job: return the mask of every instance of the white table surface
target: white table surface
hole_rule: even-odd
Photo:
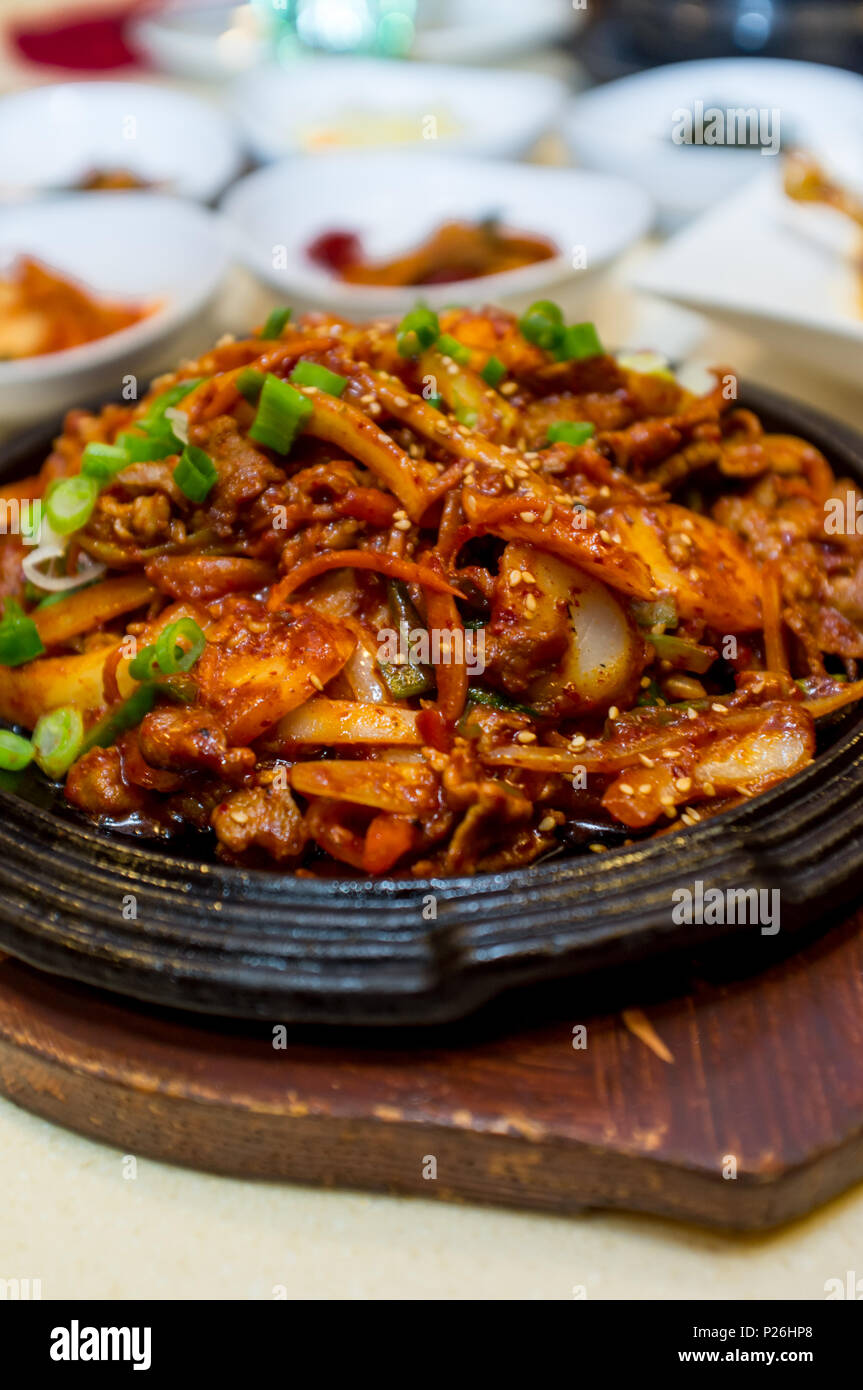
[[[135,1181],[124,1179],[121,1151],[75,1136],[0,1099],[0,1279],[41,1279],[43,1298],[271,1299],[278,1285],[296,1299],[572,1299],[574,1286],[585,1286],[588,1299],[822,1299],[826,1280],[863,1272],[863,1185],[807,1218],[766,1237],[724,1235],[649,1217],[593,1212],[563,1218],[410,1199],[316,1190],[202,1175],[139,1157]],[[606,343],[659,347],[673,355],[731,366],[744,376],[805,400],[863,429],[863,396],[806,366],[766,354],[755,340],[725,331],[694,316],[632,295],[624,288],[628,271],[650,248],[643,245],[596,282],[582,311],[595,317]],[[211,323],[201,326],[203,347],[209,335],[261,319],[274,299],[239,272],[233,274]],[[0,91],[34,79],[9,61],[0,41]],[[41,0],[0,0],[0,22],[12,11],[47,9]]]

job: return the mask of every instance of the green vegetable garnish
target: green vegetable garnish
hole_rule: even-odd
[[[478,704],[509,712],[517,712],[533,718],[540,718],[538,712],[531,707],[516,702],[509,697],[497,691],[488,690],[480,687],[469,687],[467,698],[468,704]]]
[[[261,331],[260,338],[272,340],[279,338],[291,317],[292,311],[290,307],[281,307],[271,311]]]
[[[529,307],[528,312],[519,320],[519,329],[526,340],[546,351],[554,351],[563,341],[564,330],[563,317],[560,308],[551,301],[537,301]]]
[[[397,336],[397,350],[402,357],[416,357],[424,349],[431,347],[438,340],[440,329],[437,315],[425,305],[419,305],[404,317],[399,325]]]
[[[127,462],[142,462],[158,460],[182,452],[182,442],[172,433],[168,434],[140,435],[129,432],[124,432],[117,436],[117,445],[123,449],[127,456]]]
[[[20,771],[32,761],[34,754],[32,743],[27,739],[10,731],[0,729],[0,769],[7,771]]]
[[[170,423],[165,420],[165,412],[169,409],[176,407],[183,399],[206,379],[202,377],[187,379],[177,383],[162,393],[152,402],[143,418],[134,422],[136,426],[144,429],[148,434],[165,435],[170,434]]]
[[[238,390],[250,404],[256,404],[258,400],[266,378],[265,374],[253,368],[246,367],[237,374],[236,385]]]
[[[59,780],[79,755],[84,740],[84,730],[81,712],[76,706],[65,706],[42,716],[37,723],[32,736],[33,753],[38,766],[53,780]]]
[[[128,670],[131,678],[140,681],[150,681],[159,676],[171,676],[189,671],[201,655],[206,645],[205,635],[197,623],[189,618],[182,618],[164,628],[154,644],[148,645],[131,661]]]
[[[321,365],[303,361],[299,361],[292,372],[290,379],[297,384],[316,388],[337,397],[341,396],[347,384],[347,378],[333,372]]]
[[[575,446],[581,445],[594,435],[595,427],[593,423],[587,422],[557,422],[548,427],[547,438],[551,443],[562,442]]]
[[[6,599],[3,616],[0,622],[0,664],[12,667],[19,666],[43,653],[45,649],[33,619],[25,615],[19,604],[14,599]]]
[[[506,375],[507,371],[506,367],[496,356],[492,355],[481,371],[480,374],[489,386],[496,388]]]
[[[556,355],[559,360],[578,360],[603,355],[603,348],[598,336],[596,328],[591,321],[567,326],[557,347]]]
[[[461,343],[454,336],[444,333],[437,338],[436,347],[437,351],[451,358],[460,365],[469,365],[471,357],[470,349]]]
[[[102,488],[112,481],[113,477],[130,463],[130,455],[122,445],[91,442],[85,448],[82,455],[81,474],[93,480]]]
[[[94,478],[80,474],[58,480],[48,492],[45,505],[47,518],[53,530],[60,535],[70,534],[84,526],[92,513],[99,493],[99,484]]]
[[[204,501],[217,480],[218,473],[212,460],[202,449],[187,445],[173,471],[173,478],[180,490],[192,501],[199,503]]]
[[[313,413],[314,408],[310,400],[288,383],[268,372],[261,392],[257,414],[249,432],[251,438],[283,455],[288,453],[298,432]]]

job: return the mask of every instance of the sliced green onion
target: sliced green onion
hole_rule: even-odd
[[[187,498],[198,503],[204,501],[217,480],[218,473],[212,460],[204,451],[194,446],[186,445],[173,472],[174,481]]]
[[[114,743],[122,733],[138,724],[151,709],[156,699],[157,690],[154,684],[143,684],[130,697],[115,709],[107,714],[89,732],[84,739],[80,752],[85,752],[94,747],[108,747]]]
[[[46,496],[46,516],[54,532],[63,535],[70,534],[84,526],[92,513],[99,493],[99,485],[94,478],[79,474],[57,481]]]
[[[14,599],[6,599],[3,616],[0,622],[0,664],[12,667],[20,665],[40,655],[45,649],[33,619],[25,615],[19,604]]]
[[[27,739],[8,730],[0,730],[0,769],[7,771],[20,771],[32,761],[34,754],[32,743]]]
[[[259,397],[265,381],[265,374],[253,368],[245,368],[237,374],[235,385],[239,391],[250,404],[256,404]]]
[[[471,358],[471,353],[469,349],[453,336],[444,333],[439,336],[436,343],[436,351],[448,356],[460,365],[469,365]]]
[[[508,696],[500,692],[477,687],[470,687],[467,694],[467,703],[484,705],[498,710],[522,713],[530,717],[539,718],[537,711],[531,707],[515,702]]]
[[[115,475],[127,466],[131,460],[125,448],[119,445],[91,442],[85,448],[82,455],[81,474],[92,479],[100,486],[106,486]]]
[[[177,383],[158,396],[151,404],[146,414],[142,419],[135,421],[135,424],[150,433],[165,435],[169,430],[169,425],[165,418],[165,411],[176,406],[190,393],[206,379],[202,377],[187,379]]]
[[[714,651],[699,644],[667,634],[646,633],[645,638],[654,648],[659,659],[668,661],[677,668],[692,671],[698,674],[705,674],[717,659]]]
[[[564,335],[563,315],[559,307],[551,301],[537,301],[529,307],[528,312],[519,320],[519,328],[524,338],[536,346],[548,351],[552,351],[561,345]]]
[[[163,628],[155,644],[155,660],[159,670],[165,676],[188,672],[201,655],[206,645],[205,633],[192,618],[183,618]]]
[[[561,442],[576,446],[583,444],[595,434],[595,427],[593,423],[587,422],[557,422],[548,427],[547,434],[547,440],[552,443]]]
[[[261,339],[278,339],[291,318],[292,310],[288,307],[281,307],[271,311],[260,333]]]
[[[33,733],[32,742],[35,759],[40,768],[53,780],[59,780],[65,773],[78,756],[83,744],[84,734],[83,720],[80,710],[74,706],[65,706],[42,716],[37,723]]]
[[[438,411],[441,411],[443,406],[443,398],[439,393],[435,393],[428,397],[428,404]]]
[[[472,429],[476,426],[478,418],[478,412],[469,406],[457,400],[453,412],[458,422],[468,428]]]
[[[669,596],[656,600],[631,600],[631,609],[638,626],[644,629],[660,625],[665,628],[675,628],[678,623],[678,614],[674,598]]]
[[[347,378],[333,372],[321,365],[315,363],[299,361],[291,374],[290,380],[299,385],[314,387],[339,398],[347,385]]]
[[[182,452],[183,444],[172,434],[154,434],[147,436],[125,432],[117,436],[117,444],[123,448],[127,455],[129,462],[143,462],[157,460]]]
[[[402,357],[415,357],[424,349],[431,347],[438,339],[440,332],[439,322],[436,313],[423,305],[419,305],[404,317],[398,327],[397,340],[397,350]]]
[[[313,412],[312,402],[288,383],[268,372],[261,392],[257,415],[249,431],[249,437],[282,454],[288,453],[299,430]]]
[[[496,388],[502,380],[506,374],[507,370],[503,362],[492,354],[483,368],[480,374],[489,386]]]
[[[595,327],[591,321],[568,326],[564,331],[556,353],[558,360],[578,360],[603,355],[604,351]]]
[[[156,673],[156,660],[155,645],[151,644],[144,647],[131,661],[128,668],[128,673],[132,679],[142,682],[151,681]]]

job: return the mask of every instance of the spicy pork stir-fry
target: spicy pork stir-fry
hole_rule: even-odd
[[[695,397],[655,362],[610,357],[591,324],[567,325],[555,305],[542,301],[519,320],[500,310],[415,310],[399,325],[273,314],[257,336],[228,342],[156,382],[142,401],[71,414],[39,476],[5,489],[6,500],[41,499],[41,533],[4,537],[2,574],[6,603],[0,638],[0,715],[24,733],[0,733],[1,764],[14,770],[35,759],[76,807],[105,824],[157,835],[193,828],[214,833],[220,854],[233,863],[318,872],[453,874],[527,864],[562,847],[608,843],[696,822],[793,775],[814,757],[816,720],[861,698],[858,663],[863,656],[863,538],[828,520],[856,514],[857,494],[805,440],[765,432],[754,414],[737,406],[734,376],[720,372],[710,393]]]

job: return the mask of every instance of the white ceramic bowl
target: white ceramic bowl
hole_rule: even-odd
[[[223,198],[221,208],[236,230],[236,250],[249,267],[298,307],[324,307],[359,318],[383,314],[402,314],[420,298],[433,305],[520,301],[577,276],[585,279],[648,229],[652,208],[646,195],[631,183],[586,172],[466,158],[426,158],[381,152],[327,157],[295,157],[255,172],[233,186]],[[474,279],[421,287],[382,287],[349,285],[308,259],[307,246],[324,231],[347,230],[359,233],[366,253],[376,259],[397,254],[421,242],[446,219],[480,219],[492,213],[514,229],[547,237],[561,249],[558,256],[520,269]],[[585,269],[573,270],[574,251],[577,262],[587,261]]]
[[[156,311],[130,328],[75,348],[31,358],[0,362],[0,431],[39,420],[49,421],[65,408],[115,394],[119,400],[126,375],[139,375],[139,392],[146,388],[149,373],[175,365],[174,353],[186,330],[212,299],[229,264],[229,251],[221,218],[189,202],[149,193],[120,192],[71,194],[0,209],[0,274],[21,254],[32,255],[98,295],[134,303],[158,303]]]
[[[310,134],[340,121],[356,127],[358,115],[396,118],[404,127],[396,141],[387,134],[380,143],[426,153],[467,153],[500,157],[522,155],[557,119],[564,106],[567,87],[553,77],[527,72],[355,58],[313,58],[297,61],[291,67],[263,66],[241,77],[234,86],[233,107],[256,157],[264,162],[291,153],[311,153]]]
[[[778,170],[772,170],[684,228],[633,275],[634,287],[699,311],[757,337],[779,354],[799,358],[812,370],[846,379],[859,386],[863,370],[863,317],[861,309],[859,269],[853,258],[859,247],[859,235],[849,221],[830,209],[795,204],[783,194]]]
[[[818,155],[845,146],[863,148],[863,78],[848,71],[804,62],[749,58],[729,58],[668,65],[606,84],[572,99],[562,127],[571,154],[583,166],[633,179],[652,193],[664,224],[674,226],[714,205],[768,168],[776,156],[762,154],[759,149],[675,143],[672,137],[676,111],[693,110],[696,100],[707,108],[779,111],[778,128],[785,149],[792,143]],[[765,119],[765,133],[769,136],[773,123],[770,114]]]
[[[207,201],[217,196],[240,168],[242,158],[239,140],[229,116],[190,95],[159,86],[135,83],[91,81],[36,87],[0,98],[0,198],[41,191],[54,192],[70,189],[92,170],[127,170],[158,187],[157,191]]]

